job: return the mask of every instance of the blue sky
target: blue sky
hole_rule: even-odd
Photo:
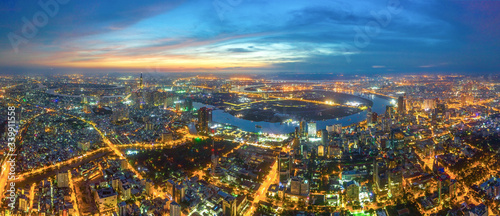
[[[274,0],[205,0],[141,1],[133,0],[107,1],[89,0],[85,1],[65,0],[57,4],[58,11],[49,15],[37,1],[17,0],[2,0],[0,4],[0,69],[9,72],[44,70],[48,68],[63,71],[136,71],[155,70],[161,72],[237,72],[241,73],[262,72],[339,73],[347,74],[386,73],[499,73],[500,63],[497,59],[500,49],[500,1],[404,0],[360,0],[352,1],[318,0],[314,1]],[[37,15],[39,24],[36,34],[26,35],[26,19],[30,24]],[[55,0],[42,0],[42,2],[58,2]]]

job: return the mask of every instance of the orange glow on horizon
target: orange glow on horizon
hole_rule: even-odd
[[[268,67],[269,65],[264,63],[258,62],[232,61],[211,59],[202,59],[180,58],[159,59],[155,58],[150,59],[116,58],[114,57],[109,59],[96,61],[84,61],[80,62],[70,61],[54,63],[47,65],[48,66],[68,67],[81,68],[121,68],[140,69],[149,68],[153,69],[176,70],[205,69],[243,68],[255,68]]]

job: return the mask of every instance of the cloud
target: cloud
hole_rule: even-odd
[[[401,13],[392,16],[389,25],[381,27],[378,35],[369,38],[368,46],[349,52],[343,49],[342,43],[354,46],[358,34],[354,28],[364,29],[367,23],[377,20],[370,14],[387,9],[386,1],[361,0],[357,1],[332,1],[328,0],[308,1],[295,0],[281,1],[266,1],[262,0],[244,1],[224,14],[225,19],[221,21],[211,1],[195,0],[191,1],[175,0],[171,1],[149,0],[142,1],[126,0],[120,2],[91,0],[83,2],[74,0],[60,8],[60,12],[26,45],[22,47],[19,55],[14,55],[6,37],[0,40],[0,64],[8,66],[30,65],[34,66],[97,67],[139,68],[145,65],[214,71],[221,68],[236,69],[252,69],[266,71],[308,71],[321,73],[376,72],[388,71],[387,67],[399,73],[431,70],[462,71],[478,69],[486,71],[498,71],[500,64],[495,58],[500,47],[497,37],[500,31],[491,28],[497,21],[498,7],[493,3],[466,3],[454,1],[401,1],[404,9]],[[35,2],[7,0],[0,2],[0,8],[4,8],[0,14],[0,36],[12,31],[19,31],[22,26],[21,17],[29,17],[41,9]],[[477,11],[469,8],[470,4],[474,4]],[[346,62],[346,56],[352,59],[352,63]],[[483,12],[494,19],[482,16]],[[181,63],[190,64],[183,67]]]
[[[227,49],[228,52],[241,53],[249,52],[253,52],[252,50],[243,48],[231,48]]]
[[[441,63],[435,64],[424,65],[418,66],[421,68],[431,68],[445,66],[449,64],[445,62]]]

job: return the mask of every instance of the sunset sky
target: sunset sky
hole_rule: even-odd
[[[37,1],[19,0],[1,0],[0,5],[0,70],[10,72],[36,71],[40,70],[71,71],[143,71],[152,69],[161,72],[237,72],[242,73],[261,72],[350,73],[418,73],[423,72],[500,73],[500,1],[486,0],[464,0],[460,1],[442,0],[345,0],[340,1],[302,0],[207,0],[179,1],[121,0],[117,1],[91,0],[80,1],[68,0],[66,4],[57,4],[57,11],[49,15]],[[38,15],[39,20],[36,34],[26,35],[26,20],[29,26]],[[57,2],[54,0],[42,0],[39,2]],[[44,14],[47,18],[47,24],[43,23]],[[54,10],[56,6],[52,5],[48,9]]]

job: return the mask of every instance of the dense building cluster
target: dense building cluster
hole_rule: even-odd
[[[6,119],[1,119],[0,147],[6,158],[10,149],[8,126],[16,128],[15,164],[10,165],[7,159],[2,160],[2,166],[16,171],[17,179],[9,181],[9,172],[0,173],[2,211],[11,215],[220,215],[228,216],[247,215],[438,215],[493,215],[499,213],[500,187],[500,126],[499,101],[500,83],[463,76],[434,76],[364,77],[340,82],[320,82],[314,83],[242,78],[222,78],[207,76],[151,79],[142,75],[136,76],[91,78],[75,75],[36,78],[14,77],[1,79],[0,106],[16,106],[15,121],[9,126]],[[12,194],[7,186],[12,181],[16,190]]]

